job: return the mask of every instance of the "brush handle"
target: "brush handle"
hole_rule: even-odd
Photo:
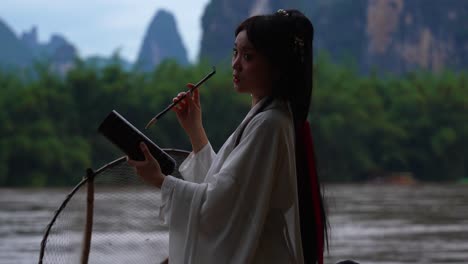
[[[145,127],[145,129],[149,128],[152,125],[161,117],[176,105],[186,97],[186,95],[190,93],[197,88],[216,73],[216,69],[213,65],[212,71],[208,74],[191,88],[182,96],[177,100],[172,103],[167,107],[150,120]]]

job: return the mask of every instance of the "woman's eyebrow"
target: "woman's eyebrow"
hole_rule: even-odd
[[[256,50],[252,47],[248,46],[242,46],[238,47],[237,44],[238,43],[234,43],[234,47],[240,50],[245,51],[254,51]]]

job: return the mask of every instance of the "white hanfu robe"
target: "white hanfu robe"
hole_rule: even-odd
[[[286,102],[274,100],[269,106],[253,117],[244,130],[239,144],[234,148],[235,141],[241,127],[264,101],[257,103],[249,112],[243,122],[224,144],[216,155],[209,143],[196,154],[191,153],[179,168],[185,181],[171,176],[166,177],[161,188],[162,205],[160,209],[160,216],[169,226],[169,264],[186,263],[204,264],[217,263],[303,263],[303,256],[300,235],[298,200],[296,181],[294,139],[294,131],[291,112]]]

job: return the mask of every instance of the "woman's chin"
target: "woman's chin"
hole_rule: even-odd
[[[244,92],[242,88],[242,87],[237,84],[234,84],[233,87],[235,91],[239,93],[243,93]]]
[[[244,94],[242,93],[248,93],[250,94],[251,92],[243,86],[242,86],[238,84],[234,84],[233,86],[235,91],[238,93]]]

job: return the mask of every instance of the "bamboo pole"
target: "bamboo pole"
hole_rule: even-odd
[[[91,243],[92,231],[93,222],[94,202],[94,178],[95,174],[91,169],[87,169],[87,175],[88,179],[87,184],[87,201],[86,216],[86,220],[84,234],[83,245],[81,259],[81,264],[87,264],[89,259],[90,247]]]

